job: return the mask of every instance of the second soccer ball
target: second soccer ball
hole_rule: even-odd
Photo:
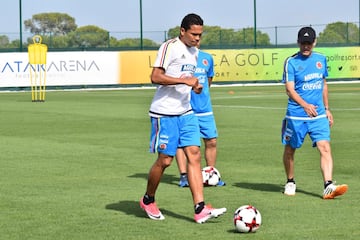
[[[216,186],[221,178],[220,172],[214,167],[209,166],[202,168],[202,172],[203,182],[205,186]]]

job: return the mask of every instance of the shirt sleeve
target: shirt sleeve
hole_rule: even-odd
[[[285,83],[290,82],[295,80],[295,76],[294,73],[295,73],[293,65],[290,62],[290,58],[287,58],[284,64],[283,77],[282,82]]]
[[[214,75],[214,63],[213,58],[209,53],[209,60],[208,58],[209,64],[209,69],[207,75],[207,77],[213,77]]]

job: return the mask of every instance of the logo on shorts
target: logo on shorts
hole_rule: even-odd
[[[159,148],[162,150],[165,150],[167,147],[167,145],[163,143],[164,144],[160,144]]]

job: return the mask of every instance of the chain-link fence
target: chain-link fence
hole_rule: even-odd
[[[145,31],[141,32],[137,31],[129,32],[87,32],[77,33],[71,32],[65,35],[57,36],[50,33],[39,34],[43,36],[43,42],[48,45],[50,51],[71,50],[128,50],[157,49],[161,43],[174,36],[169,36],[169,32],[165,30],[163,31]],[[241,29],[219,29],[213,30],[208,26],[209,31],[204,33],[202,44],[202,48],[241,48],[284,47],[296,45],[297,31],[303,26],[275,26],[273,27],[258,27],[255,32],[253,28]],[[358,22],[346,23],[339,22],[329,28],[329,25],[322,24],[318,24],[311,25],[316,31],[318,35],[318,45],[332,45],[336,46],[343,45],[360,45],[360,31]],[[27,32],[22,33],[23,44],[20,46],[19,33],[0,33],[0,51],[26,51],[27,45],[31,43],[34,34]]]

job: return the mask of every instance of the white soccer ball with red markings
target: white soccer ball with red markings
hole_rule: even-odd
[[[206,186],[216,186],[218,183],[221,177],[220,173],[215,167],[207,166],[202,169],[203,184]]]
[[[261,225],[262,219],[260,212],[254,206],[248,205],[244,205],[236,209],[236,210],[234,214],[234,223],[236,231],[244,233],[255,232],[258,230]]]

